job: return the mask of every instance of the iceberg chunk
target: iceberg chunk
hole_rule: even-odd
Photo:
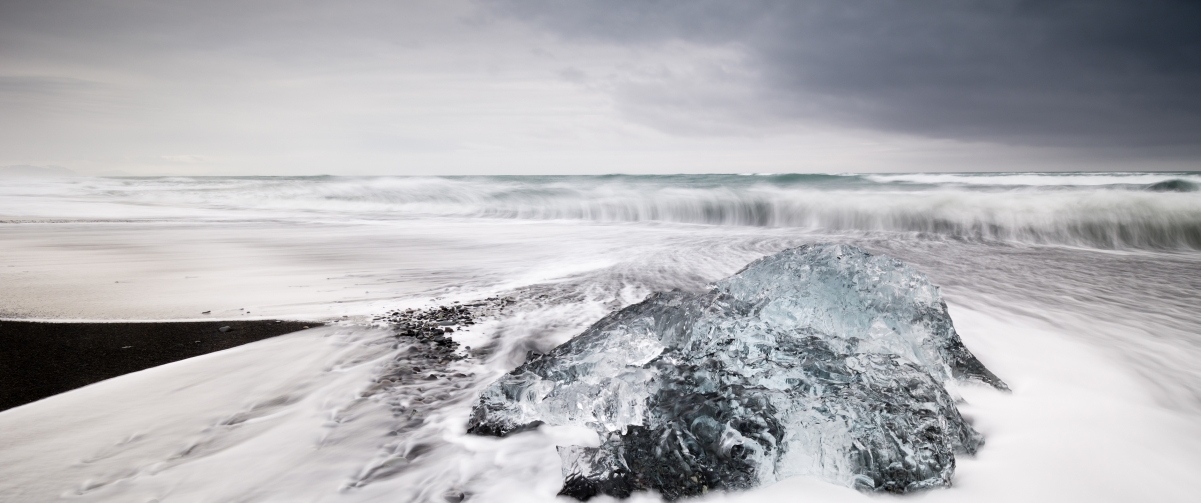
[[[867,491],[905,492],[950,484],[957,452],[973,453],[984,441],[961,417],[947,388],[957,380],[977,380],[1007,390],[960,342],[937,287],[923,275],[900,261],[847,245],[814,245],[791,249],[756,261],[705,293],[662,292],[608,316],[548,354],[532,359],[486,388],[468,424],[470,433],[503,436],[542,424],[586,426],[602,435],[600,447],[560,447],[565,479],[563,494],[584,500],[601,493],[623,498],[638,490],[658,490],[667,500],[702,494],[712,489],[746,489],[803,473]]]

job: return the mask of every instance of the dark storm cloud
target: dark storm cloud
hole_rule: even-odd
[[[574,40],[633,45],[677,41],[732,46],[745,51],[756,74],[753,97],[740,105],[759,108],[758,116],[834,123],[934,137],[1040,146],[1101,148],[1166,154],[1194,154],[1201,142],[1201,1],[1031,1],[1009,0],[967,2],[958,0],[905,1],[673,0],[490,0],[491,8]],[[656,95],[643,93],[626,108],[653,107]]]

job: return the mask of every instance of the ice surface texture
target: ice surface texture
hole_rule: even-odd
[[[668,499],[702,494],[713,489],[745,489],[803,473],[864,490],[901,493],[950,483],[957,452],[973,453],[984,440],[961,417],[947,388],[957,379],[975,379],[1005,390],[1005,384],[983,366],[961,343],[937,288],[925,276],[900,261],[846,245],[813,245],[788,250],[756,261],[702,295],[677,291],[656,294],[601,320],[575,338],[507,374],[484,391],[468,425],[471,433],[501,436],[543,424],[587,426],[598,431],[603,443],[598,447],[560,447],[566,481],[562,493],[582,499],[601,493],[623,498],[636,490],[656,490]]]

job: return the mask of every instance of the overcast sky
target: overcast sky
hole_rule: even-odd
[[[0,165],[54,165],[92,174],[464,174],[1089,170],[1201,169],[1201,1],[739,0],[622,0],[256,1],[0,0]]]

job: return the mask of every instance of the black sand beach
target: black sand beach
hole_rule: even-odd
[[[0,411],[15,407],[120,375],[320,325],[312,322],[258,320],[248,321],[75,323],[0,321]],[[223,333],[221,327],[230,327]]]

